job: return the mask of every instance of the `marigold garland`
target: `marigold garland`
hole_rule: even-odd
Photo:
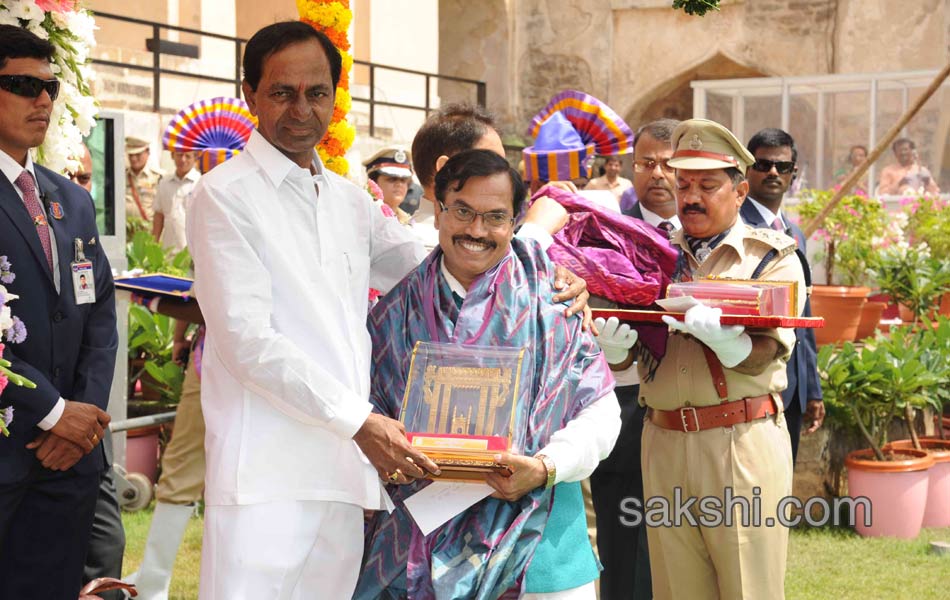
[[[349,168],[348,161],[343,157],[355,139],[355,129],[345,118],[350,110],[352,99],[349,92],[349,73],[353,65],[353,58],[349,51],[350,45],[347,34],[352,18],[352,12],[349,7],[349,0],[297,0],[298,12],[302,21],[327,35],[341,53],[342,61],[342,70],[337,89],[332,119],[326,135],[317,148],[318,154],[327,168],[343,176],[347,175]]]

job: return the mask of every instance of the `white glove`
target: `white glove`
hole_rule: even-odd
[[[617,317],[611,317],[605,321],[603,318],[599,317],[594,320],[594,325],[600,332],[596,339],[602,350],[605,358],[609,364],[621,364],[628,358],[630,348],[635,344],[638,338],[638,332],[625,323],[621,325]]]
[[[723,311],[718,308],[711,308],[702,304],[698,304],[687,310],[685,314],[685,320],[681,322],[669,316],[662,316],[663,321],[673,329],[690,334],[710,348],[717,356],[724,367],[729,368],[735,367],[749,356],[752,350],[752,340],[741,325],[727,326],[722,326],[719,321]]]

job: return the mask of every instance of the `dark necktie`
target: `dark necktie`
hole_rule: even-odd
[[[731,228],[711,238],[694,238],[686,235],[686,241],[693,255],[699,263],[702,263],[728,234]]]
[[[657,225],[658,228],[662,230],[666,233],[668,239],[671,238],[674,228],[673,224],[669,221],[664,220]]]
[[[14,183],[19,187],[23,194],[23,201],[35,226],[50,269],[51,274],[53,271],[52,252],[51,239],[48,224],[42,206],[37,198],[36,189],[32,175],[27,170],[23,170]]]

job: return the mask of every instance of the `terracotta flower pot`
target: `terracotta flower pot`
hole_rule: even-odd
[[[922,523],[922,527],[950,527],[950,440],[929,437],[920,439],[921,447],[930,453],[936,463],[929,471],[928,498]],[[913,441],[908,439],[895,441],[888,446],[897,450],[913,449]]]
[[[862,308],[861,315],[855,338],[857,340],[861,340],[874,335],[881,320],[883,312],[887,305],[883,302],[877,302],[867,301]]]
[[[888,536],[909,539],[915,538],[920,533],[928,497],[929,470],[934,464],[934,458],[927,452],[914,450],[900,450],[901,454],[909,455],[906,459],[883,461],[874,460],[873,450],[864,449],[849,453],[844,461],[848,471],[848,489],[851,498],[867,497],[871,504],[871,513],[870,525],[866,525],[863,505],[857,506],[855,530],[863,536]]]
[[[883,319],[895,319],[899,318],[899,312],[898,305],[892,302],[889,296],[885,294],[877,293],[879,294],[873,294],[868,296],[868,302],[884,302],[886,306],[881,317]]]
[[[950,293],[944,293],[941,298],[940,306],[939,307],[938,312],[940,315],[950,317]]]
[[[812,315],[824,317],[825,321],[825,327],[815,329],[816,342],[820,345],[854,340],[861,317],[862,308],[866,301],[870,289],[866,287],[828,286],[813,286],[811,297]]]
[[[931,320],[935,320],[940,315],[950,317],[950,294],[945,293],[941,297],[938,306],[929,310],[927,314]],[[899,304],[899,314],[902,321],[906,323],[917,322],[910,308],[903,304]]]
[[[157,483],[157,477],[160,454],[160,437],[161,425],[153,425],[146,427],[129,430],[127,434],[126,449],[126,470],[130,473],[140,473],[146,476],[153,484]]]
[[[910,308],[902,302],[899,306],[899,314],[900,318],[903,323],[912,323],[916,321],[914,314]]]

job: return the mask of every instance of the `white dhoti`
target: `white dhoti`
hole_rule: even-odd
[[[280,501],[247,505],[215,505],[206,507],[199,593],[200,600],[233,600],[259,598],[274,600],[299,600],[319,598],[347,599],[352,596],[358,576],[363,550],[363,510],[357,505],[333,502],[311,501]]]

